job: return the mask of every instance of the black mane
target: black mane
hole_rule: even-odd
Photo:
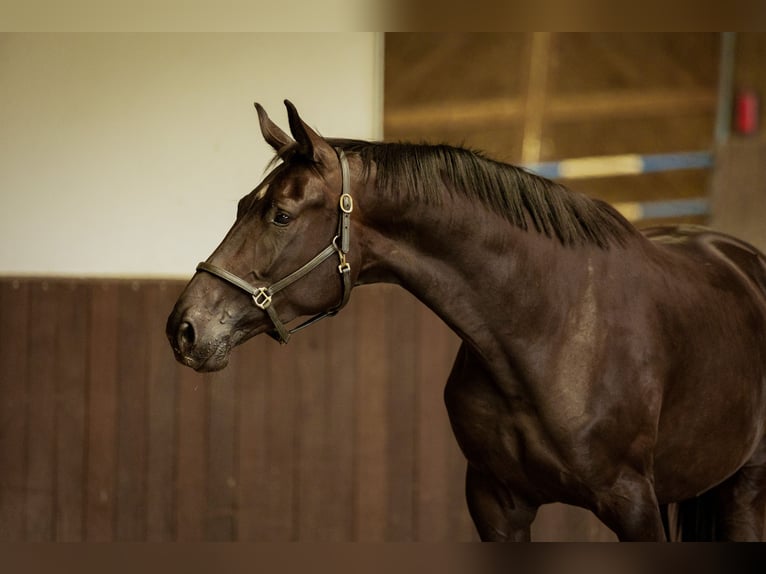
[[[550,237],[555,237],[565,246],[593,244],[606,249],[613,241],[623,245],[626,238],[638,232],[616,210],[606,203],[572,191],[560,184],[528,172],[521,168],[492,160],[475,151],[444,145],[370,142],[357,140],[330,139],[328,143],[350,153],[359,154],[367,171],[374,162],[378,191],[391,194],[403,189],[408,195],[406,199],[426,202],[439,205],[442,199],[444,184],[455,193],[461,193],[482,203],[495,212],[501,214],[515,226],[527,230],[530,221],[536,230]]]

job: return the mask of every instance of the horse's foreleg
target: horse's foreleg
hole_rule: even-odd
[[[537,507],[522,504],[505,488],[489,476],[480,472],[469,464],[466,479],[466,495],[469,511],[482,541],[493,541],[497,542],[514,541],[529,541],[531,524],[537,512]]]
[[[749,462],[729,479],[715,488],[714,530],[713,535],[715,540],[738,541],[763,541],[766,516],[766,440],[763,441]]]
[[[624,473],[609,489],[602,491],[597,494],[593,510],[594,514],[616,534],[620,541],[665,541],[666,539],[661,513],[652,483],[648,478],[638,474]]]

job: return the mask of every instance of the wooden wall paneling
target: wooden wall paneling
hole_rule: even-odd
[[[117,362],[118,338],[119,288],[115,282],[97,282],[90,287],[90,329],[87,380],[88,387],[86,483],[85,494],[85,537],[87,541],[104,542],[113,540],[116,513],[117,411],[117,389],[118,367]]]
[[[417,310],[417,347],[419,351],[416,364],[418,425],[416,437],[417,445],[417,530],[414,539],[424,542],[434,542],[455,540],[450,514],[450,507],[461,504],[461,499],[455,500],[449,487],[451,479],[449,459],[455,441],[450,428],[443,398],[444,389],[454,358],[458,344],[458,339],[431,310],[421,304]]]
[[[386,538],[389,507],[388,500],[388,476],[387,467],[389,412],[388,389],[394,368],[387,355],[388,325],[387,317],[389,313],[387,292],[393,287],[378,285],[354,290],[357,333],[355,360],[356,370],[355,421],[355,464],[354,481],[356,485],[354,507],[354,540],[362,542],[383,542]]]
[[[286,349],[295,368],[292,374],[296,391],[295,429],[296,433],[295,470],[296,493],[295,504],[296,525],[295,538],[304,541],[322,541],[325,535],[323,529],[325,522],[323,515],[328,486],[333,479],[333,453],[329,449],[327,427],[328,423],[325,400],[326,392],[331,380],[327,375],[327,341],[331,334],[330,325],[327,320],[314,325],[311,329],[295,335]],[[335,505],[341,501],[332,501]]]
[[[296,442],[300,421],[296,417],[298,406],[296,372],[296,357],[292,356],[289,347],[269,340],[267,350],[269,357],[265,383],[266,390],[265,435],[265,482],[260,493],[265,503],[258,539],[265,541],[295,541],[297,530],[296,524],[298,508],[297,503]]]
[[[422,542],[434,542],[448,540],[448,508],[447,443],[444,429],[441,424],[444,420],[446,411],[443,399],[443,390],[447,375],[439,380],[444,369],[440,362],[444,359],[444,339],[441,335],[440,321],[428,308],[422,306],[417,310],[418,318],[417,344],[419,349],[428,349],[427,353],[420,352],[416,366],[417,388],[417,413],[418,423],[416,439],[417,462],[416,466],[417,476],[416,508],[417,520],[415,539]]]
[[[204,523],[206,508],[207,474],[208,423],[207,418],[209,412],[207,386],[204,375],[194,372],[191,368],[176,364],[178,382],[176,447],[177,457],[175,481],[176,519],[175,531],[177,541],[188,542],[204,541]]]
[[[350,306],[335,318],[329,320],[330,334],[327,339],[326,383],[323,394],[327,454],[332,456],[332,464],[325,469],[329,479],[325,481],[322,511],[328,520],[321,538],[334,542],[347,542],[354,539],[354,504],[357,486],[354,481],[354,451],[356,438],[354,428],[356,419],[355,406],[356,389],[358,384],[355,359],[357,344],[357,314]]]
[[[115,539],[119,541],[143,541],[146,537],[146,520],[147,504],[146,491],[147,445],[148,439],[147,430],[147,380],[149,353],[149,343],[146,338],[145,321],[147,316],[148,296],[149,289],[136,280],[120,284],[120,305],[118,317],[118,360],[117,489],[117,506]]]
[[[714,116],[714,108],[703,112],[690,112],[680,113],[673,117],[649,117],[645,116],[600,120],[590,120],[586,117],[546,124],[544,153],[542,157],[543,161],[590,156],[637,153],[641,154],[670,153],[710,149]],[[686,174],[687,170],[672,172],[659,172],[680,175]],[[624,179],[631,179],[635,176],[629,176]]]
[[[556,33],[558,47],[553,62],[557,71],[555,84],[550,87],[558,94],[588,94],[617,89],[650,92],[656,89],[676,89],[710,87],[714,90],[718,77],[718,57],[720,37],[718,33],[669,33],[665,32],[632,34],[618,33],[591,32],[587,33]]]
[[[400,288],[393,288],[386,291],[386,303],[388,328],[386,334],[386,356],[391,369],[387,396],[389,417],[387,452],[388,492],[388,516],[387,541],[401,542],[414,539],[415,531],[416,512],[414,483],[415,475],[415,437],[417,430],[416,409],[417,385],[421,383],[416,376],[416,366],[417,308],[419,304],[414,297]]]
[[[298,432],[296,457],[297,477],[297,538],[303,541],[350,541],[352,537],[353,505],[353,433],[348,431],[353,428],[354,357],[354,316],[352,308],[348,308],[338,317],[326,320],[295,336],[289,346],[291,359],[296,365],[295,379],[298,386],[297,428]]]
[[[88,287],[80,282],[69,280],[60,282],[56,291],[56,315],[53,319],[58,327],[55,350],[56,422],[56,458],[55,540],[63,542],[77,542],[84,538],[84,525],[86,448],[87,376],[87,359],[89,328],[89,303],[90,295]]]
[[[146,540],[154,542],[173,541],[176,536],[176,506],[174,480],[176,463],[177,427],[176,421],[178,388],[178,373],[175,360],[165,335],[166,320],[180,292],[179,286],[174,283],[163,281],[145,284],[148,300],[145,309],[145,320],[144,335],[148,344],[147,399],[147,425],[146,510]]]
[[[54,519],[56,436],[55,364],[57,327],[55,323],[58,285],[50,280],[30,284],[28,379],[28,423],[30,431],[28,436],[26,496],[26,527],[25,540],[32,542],[48,542],[54,540]]]
[[[239,430],[239,412],[237,406],[239,386],[235,368],[227,368],[222,371],[205,376],[204,381],[208,392],[209,424],[207,470],[207,507],[205,521],[205,541],[228,541],[237,539],[237,524],[236,515],[238,460],[237,437]]]
[[[264,540],[269,527],[264,524],[266,501],[265,497],[268,478],[266,459],[266,391],[270,357],[269,350],[271,342],[265,336],[249,341],[233,352],[232,367],[236,368],[237,377],[240,383],[239,408],[239,434],[238,523],[237,528],[238,540],[250,542]]]
[[[11,279],[0,281],[0,331],[3,335],[0,344],[0,428],[0,483],[0,542],[23,541],[25,534],[25,520],[27,453],[28,430],[27,417],[28,343],[29,282]]]
[[[509,99],[520,94],[524,85],[523,67],[520,63],[525,53],[529,34],[500,32],[496,33],[386,33],[385,99],[386,113],[423,104],[432,105],[439,102],[462,103],[475,101],[476,97],[504,98]]]
[[[447,529],[443,541],[477,541],[478,537],[467,507],[465,496],[465,484],[466,460],[455,439],[443,399],[444,388],[459,348],[462,342],[444,323],[429,311],[424,310],[424,323],[421,337],[430,339],[436,352],[432,357],[421,351],[421,360],[431,364],[434,386],[437,380],[442,382],[432,390],[438,397],[439,412],[434,413],[434,422],[439,424],[433,430],[439,435],[436,439],[442,446],[444,461],[445,484],[444,505],[446,509],[446,521]],[[429,347],[422,346],[421,350]]]

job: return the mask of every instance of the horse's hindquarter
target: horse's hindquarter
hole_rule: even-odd
[[[655,456],[656,490],[661,501],[671,501],[694,496],[722,481],[744,464],[762,439],[766,417],[766,271],[761,255],[750,246],[728,237],[705,230],[681,227],[648,233],[659,248],[652,295],[657,301],[654,316],[663,344],[661,355],[663,398]]]

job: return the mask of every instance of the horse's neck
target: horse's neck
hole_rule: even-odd
[[[377,222],[367,229],[365,261],[361,282],[386,282],[400,284],[427,305],[466,341],[488,353],[501,352],[498,346],[498,331],[506,332],[518,325],[555,320],[551,315],[562,314],[561,305],[551,305],[551,301],[565,296],[549,277],[559,267],[567,270],[569,263],[561,259],[568,250],[560,246],[556,240],[516,228],[498,215],[479,211],[476,207],[456,200],[455,205],[399,207],[399,215],[395,220],[388,216],[372,218]],[[384,213],[396,211],[380,207]],[[588,261],[586,254],[579,262]]]

